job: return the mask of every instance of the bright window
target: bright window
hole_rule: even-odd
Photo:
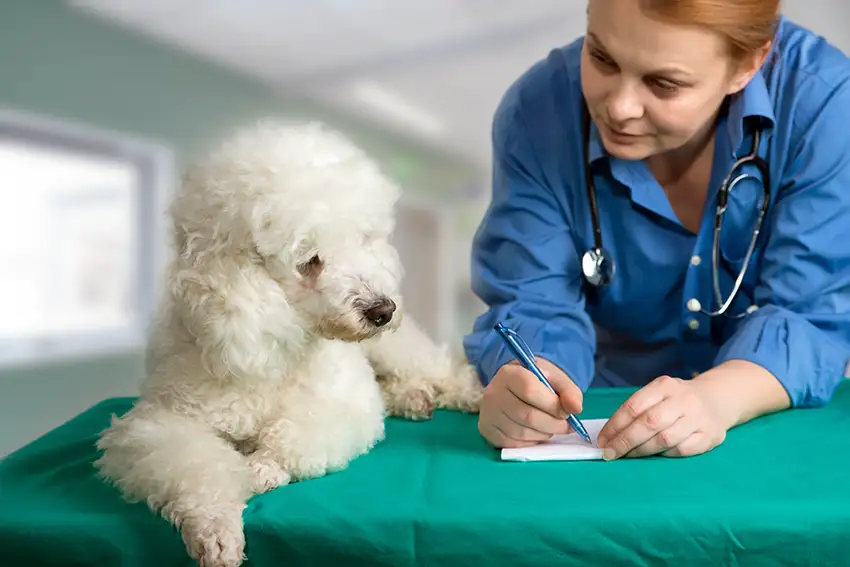
[[[0,364],[11,362],[37,362],[57,356],[89,355],[142,346],[155,296],[154,289],[161,257],[161,227],[156,212],[163,197],[169,162],[161,148],[129,143],[119,137],[68,130],[58,126],[0,119],[0,302]]]

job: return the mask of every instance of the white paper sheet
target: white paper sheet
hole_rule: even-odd
[[[556,435],[550,441],[526,448],[504,448],[501,452],[501,459],[507,461],[562,461],[585,460],[601,460],[603,450],[597,447],[597,440],[599,432],[608,420],[604,419],[590,419],[581,421],[592,441],[592,445],[588,443],[577,434],[573,432],[565,435]]]

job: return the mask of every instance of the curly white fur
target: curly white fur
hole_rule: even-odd
[[[390,242],[398,190],[350,140],[318,123],[284,125],[268,122],[237,132],[187,173],[170,209],[176,255],[168,273],[168,286],[152,329],[147,358],[148,373],[139,400],[127,414],[114,420],[99,440],[98,472],[133,501],[143,501],[179,528],[190,555],[203,566],[234,566],[242,563],[244,544],[242,512],[251,495],[342,469],[383,439],[386,414],[425,419],[438,407],[476,412],[482,389],[471,366],[450,356],[447,347],[432,343],[403,312],[399,288],[403,270]]]

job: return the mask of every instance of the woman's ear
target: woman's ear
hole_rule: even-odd
[[[200,349],[201,359],[208,372],[219,378],[237,377],[253,379],[275,378],[287,372],[301,350],[304,337],[297,315],[288,302],[282,288],[247,254],[241,255],[224,252],[199,258],[180,257],[170,288],[177,319],[194,339],[196,347]]]
[[[768,40],[760,49],[753,53],[746,55],[742,60],[732,62],[732,74],[727,91],[728,94],[733,94],[738,92],[745,88],[747,84],[751,81],[755,74],[759,72],[770,54],[773,42]]]

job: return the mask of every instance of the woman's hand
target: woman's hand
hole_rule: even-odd
[[[531,446],[548,440],[555,434],[568,433],[570,429],[565,419],[569,413],[581,413],[583,393],[562,370],[547,360],[537,357],[537,365],[559,395],[554,394],[529,371],[515,361],[502,366],[484,391],[480,406],[478,428],[483,437],[494,447],[514,448]]]
[[[658,454],[676,457],[692,456],[709,451],[723,442],[727,431],[732,425],[718,406],[716,392],[704,382],[662,376],[654,380],[633,394],[612,416],[599,433],[598,446],[604,449],[603,458],[609,460],[624,457],[640,457]]]

